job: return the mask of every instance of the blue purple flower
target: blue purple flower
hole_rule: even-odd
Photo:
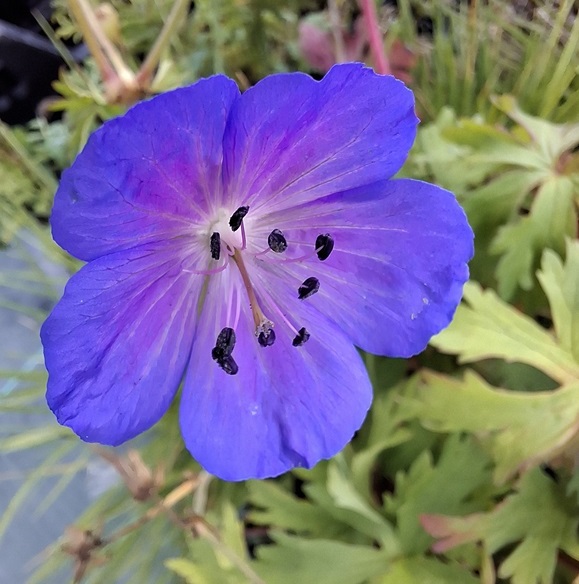
[[[60,423],[72,428],[83,440],[116,446],[151,427],[165,414],[181,383],[180,424],[186,447],[207,471],[229,480],[275,476],[295,466],[309,467],[341,450],[360,426],[371,403],[372,387],[357,348],[380,355],[407,357],[422,351],[433,334],[447,326],[460,300],[472,251],[472,232],[453,195],[433,185],[408,179],[391,180],[404,162],[415,137],[417,124],[412,93],[393,77],[377,75],[360,64],[335,65],[320,83],[301,73],[272,75],[241,95],[233,80],[218,75],[142,102],[95,132],[70,169],[64,171],[51,218],[54,240],[74,256],[87,262],[70,280],[62,297],[40,331],[49,375],[47,401]]]

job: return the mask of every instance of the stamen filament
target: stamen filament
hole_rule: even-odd
[[[242,220],[240,228],[241,230],[242,245],[240,249],[242,251],[246,249],[246,243],[247,243],[244,223]]]
[[[210,275],[219,273],[223,271],[227,268],[228,264],[227,260],[223,266],[216,268],[204,270],[185,269],[181,270],[186,273],[190,273],[200,275]]]
[[[292,324],[282,311],[273,300],[271,296],[266,292],[262,289],[260,292],[261,294],[268,303],[270,307],[280,318],[286,325],[294,335],[298,335],[298,329],[292,325]]]
[[[266,320],[267,320],[260,307],[248,273],[240,252],[236,250],[232,257],[233,261],[236,263],[239,270],[250,301],[250,305],[256,329]]]

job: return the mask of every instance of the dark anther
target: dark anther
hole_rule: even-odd
[[[276,337],[274,329],[270,329],[265,331],[260,332],[258,336],[258,342],[262,347],[266,347],[271,346],[274,344]]]
[[[219,334],[216,341],[216,346],[211,350],[212,357],[225,372],[230,375],[236,375],[239,367],[231,355],[236,343],[236,338],[234,330],[229,327],[224,327]]]
[[[222,361],[231,356],[231,354],[235,346],[236,338],[234,330],[230,327],[226,327],[221,330],[216,341],[216,345],[212,350],[212,358],[221,365],[221,361]]]
[[[287,248],[287,242],[285,237],[282,232],[278,229],[274,229],[268,236],[268,245],[271,250],[277,253],[283,253]]]
[[[237,374],[239,369],[237,364],[231,355],[229,355],[217,361],[218,364],[223,370],[226,374],[233,375]]]
[[[220,256],[221,246],[221,240],[220,235],[217,231],[211,234],[210,243],[210,247],[211,257],[215,260],[219,260]]]
[[[310,334],[303,326],[298,332],[298,333],[294,338],[291,344],[295,347],[301,346],[306,343],[309,339],[310,338]]]
[[[333,250],[334,246],[334,241],[333,237],[329,234],[320,234],[316,239],[315,246],[318,259],[322,261],[326,260],[329,256]]]
[[[233,232],[237,231],[240,227],[244,218],[247,214],[249,210],[249,206],[241,206],[234,212],[229,221],[229,224]]]
[[[314,277],[309,277],[299,286],[298,291],[298,297],[302,300],[307,298],[311,296],[319,290],[320,284],[318,279]]]

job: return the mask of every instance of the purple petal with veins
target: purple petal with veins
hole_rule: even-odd
[[[301,73],[272,75],[241,95],[233,82],[219,75],[137,104],[123,116],[105,123],[90,139],[71,167],[63,173],[51,220],[54,240],[73,255],[89,262],[70,281],[63,296],[41,329],[48,375],[47,401],[60,423],[69,426],[85,441],[117,445],[143,432],[162,417],[183,380],[180,413],[182,434],[188,450],[210,472],[226,480],[272,477],[297,466],[310,467],[340,451],[360,427],[371,404],[371,384],[356,347],[386,356],[410,356],[424,349],[430,337],[448,325],[459,302],[473,251],[472,232],[452,193],[419,181],[391,179],[403,164],[416,135],[413,93],[393,77],[377,75],[358,63],[334,66],[320,83]]]

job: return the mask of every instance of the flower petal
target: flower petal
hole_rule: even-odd
[[[68,283],[64,295],[42,327],[41,332],[46,364],[49,374],[47,397],[48,404],[60,423],[69,427],[85,441],[114,445],[120,444],[152,426],[166,411],[178,387],[191,349],[197,300],[203,279],[183,272],[173,247],[155,248],[149,245],[100,258],[84,266]]]
[[[262,205],[270,211],[279,210],[330,194],[391,177],[399,170],[406,158],[415,137],[417,121],[412,93],[401,82],[390,76],[381,76],[360,64],[335,65],[320,83],[301,73],[271,75],[245,92],[232,108],[224,138],[224,180],[226,192],[241,204],[249,205],[255,213]]]
[[[229,311],[234,316],[239,299],[239,320],[235,328],[237,340],[232,355],[239,367],[237,375],[228,375],[211,359],[211,351],[220,329],[233,323],[226,315],[227,298],[223,297],[223,290],[231,290],[231,273],[212,277],[194,345],[189,369],[184,383],[180,412],[182,433],[189,451],[206,470],[226,480],[240,480],[276,476],[296,466],[311,467],[321,459],[330,457],[344,447],[362,423],[371,402],[371,386],[360,356],[343,334],[325,318],[317,318],[314,311],[300,310],[299,305],[292,308],[312,334],[310,340],[301,347],[292,347],[293,334],[280,322],[276,322],[276,340],[273,346],[261,347],[257,343],[248,302],[244,295],[235,293]]]
[[[240,94],[234,82],[222,76],[215,76],[188,87],[175,90],[136,105],[123,116],[107,122],[89,138],[88,143],[70,168],[64,172],[55,200],[51,221],[54,240],[62,247],[80,259],[90,260],[111,252],[185,233],[191,228],[191,224],[204,215],[211,201],[218,201],[221,193],[222,138],[229,110]]]
[[[334,250],[326,261],[320,262],[315,256],[308,262],[283,264],[275,270],[277,276],[295,287],[307,277],[315,276],[320,282],[319,292],[304,302],[310,303],[339,326],[357,346],[371,353],[406,358],[423,350],[431,337],[449,324],[461,298],[463,285],[468,278],[468,263],[473,253],[473,235],[463,211],[451,193],[433,185],[413,180],[401,179],[387,181],[328,197],[318,204],[311,204],[260,218],[263,241],[272,225],[281,229],[288,241],[308,243],[310,251],[318,234],[330,233],[335,241]],[[262,268],[273,274],[272,264],[262,261]]]

